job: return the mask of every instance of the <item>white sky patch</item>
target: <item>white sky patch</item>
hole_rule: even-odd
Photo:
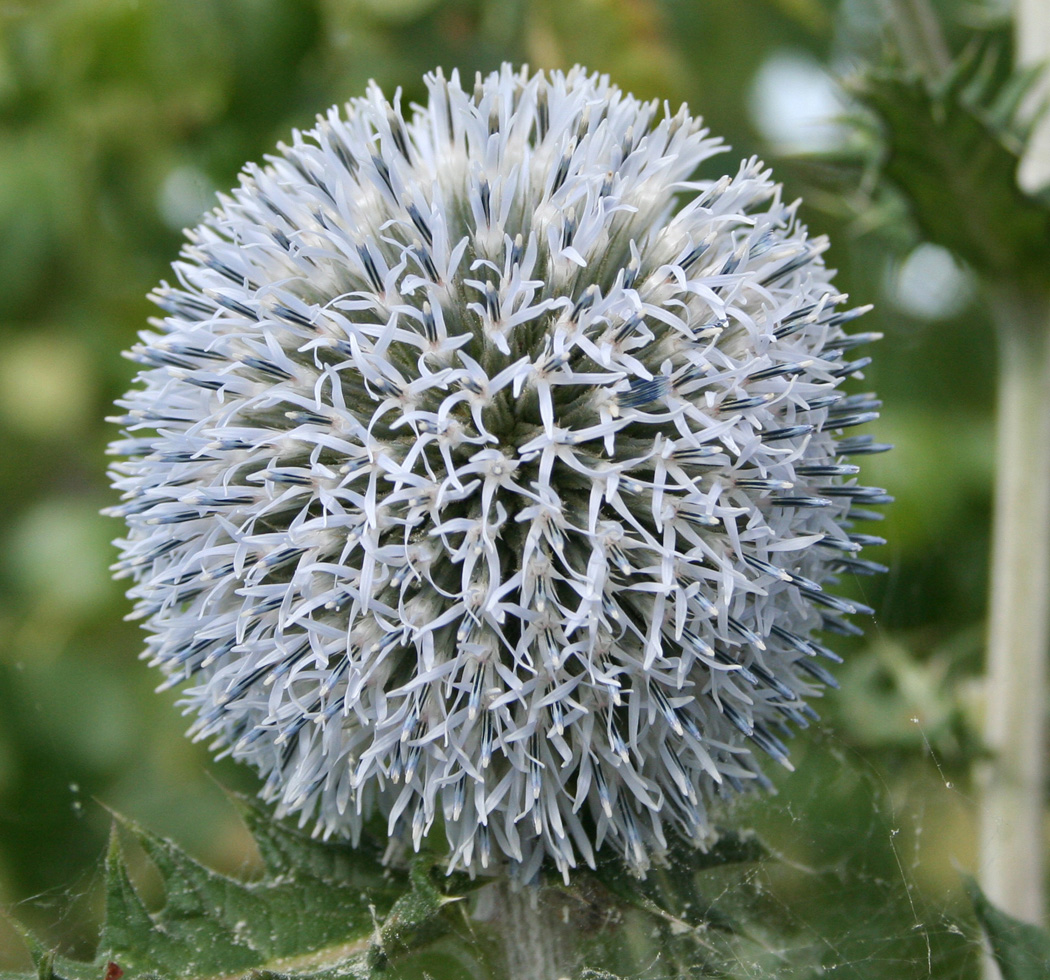
[[[974,289],[972,276],[959,265],[948,250],[930,243],[923,243],[916,247],[901,264],[890,268],[885,285],[886,292],[896,307],[912,316],[927,320],[945,319],[958,313],[971,301]]]
[[[843,127],[836,121],[845,108],[841,91],[831,76],[815,61],[804,54],[785,51],[773,55],[760,68],[753,82],[749,105],[752,119],[764,137],[779,150],[804,151],[828,150],[843,142]]]

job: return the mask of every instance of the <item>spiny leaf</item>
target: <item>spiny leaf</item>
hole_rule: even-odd
[[[99,980],[94,964],[73,961],[57,955],[55,951],[50,949],[16,919],[0,908],[0,917],[11,926],[19,936],[30,955],[37,974],[22,974],[5,971],[0,971],[0,980],[29,980],[34,976],[39,980],[46,980],[50,977],[60,977],[64,980]]]
[[[105,862],[106,919],[96,957],[90,962],[75,962],[54,956],[30,935],[25,938],[40,973],[35,980],[160,980],[374,980],[399,977],[404,966],[413,977],[447,957],[475,976],[491,968],[482,935],[494,939],[485,921],[468,921],[452,911],[470,889],[490,886],[493,881],[441,875],[435,854],[414,857],[406,873],[380,868],[374,846],[369,856],[340,844],[322,843],[273,822],[249,802],[239,803],[258,840],[269,870],[257,881],[240,881],[209,869],[171,842],[128,820],[117,817]],[[763,858],[765,851],[754,837],[728,834],[706,855],[685,847],[672,851],[668,868],[654,871],[647,882],[625,884],[621,867],[611,862],[600,872],[607,881],[582,874],[570,888],[556,887],[566,907],[587,916],[601,909],[602,930],[629,915],[658,929],[663,963],[681,977],[706,974],[713,950],[700,925],[730,928],[700,896],[706,871]],[[154,865],[164,886],[165,904],[151,912],[128,874],[121,842],[132,839]],[[0,980],[34,980],[32,974],[14,974]],[[588,960],[591,967],[614,965],[600,958]],[[609,976],[592,972],[589,980],[609,980]]]
[[[1050,212],[1040,199],[1025,194],[1017,184],[1016,173],[1028,129],[1017,120],[1017,110],[1034,77],[1031,72],[1017,73],[1002,69],[1010,64],[1004,52],[992,41],[961,56],[943,81],[935,87],[894,65],[882,66],[854,88],[858,98],[876,113],[883,126],[884,152],[883,171],[908,199],[916,222],[928,240],[953,250],[988,281],[1017,288],[1029,296],[1046,297],[1049,288],[1045,271],[1050,263]]]
[[[691,928],[702,925],[729,928],[730,926],[701,894],[698,886],[697,873],[732,864],[757,862],[768,857],[768,852],[756,835],[725,831],[714,845],[705,852],[701,852],[681,841],[672,841],[668,850],[666,866],[653,868],[644,879],[627,878],[616,863],[609,861],[600,861],[596,874],[605,887],[630,904],[665,919]]]
[[[16,923],[42,980],[97,980],[124,975],[125,980],[210,980],[243,976],[247,980],[278,980],[293,976],[298,980],[367,980],[374,975],[368,961],[377,917],[399,925],[396,943],[390,938],[388,954],[414,948],[435,932],[421,927],[428,917],[451,899],[429,883],[428,876],[413,875],[413,904],[403,901],[397,916],[387,915],[406,888],[408,875],[381,868],[374,851],[362,853],[342,844],[322,843],[279,825],[242,800],[241,807],[265,857],[268,871],[259,881],[242,882],[208,869],[171,842],[128,820],[116,817],[105,861],[105,919],[96,956],[92,962],[76,962],[56,956]],[[165,905],[151,913],[128,874],[119,830],[131,836],[157,869],[164,887]],[[31,980],[31,976],[14,974],[5,979]]]
[[[345,885],[353,883],[360,887],[391,887],[390,874],[382,862],[382,848],[377,840],[364,833],[355,847],[345,842],[328,842],[319,847],[316,840],[281,824],[256,801],[237,793],[228,792],[228,796],[255,840],[268,873],[275,878],[291,872],[298,878],[312,878],[322,882],[338,882]]]
[[[54,970],[56,955],[56,951],[49,951],[39,958],[37,965],[37,972],[38,980],[55,980],[55,970]]]
[[[235,915],[234,922],[239,921],[242,909],[237,906],[248,904],[248,908],[242,910],[249,915],[257,915],[260,903],[256,900],[249,885],[224,876],[205,867],[171,842],[148,831],[130,820],[120,819],[121,825],[131,833],[160,873],[165,886],[166,901],[161,914],[166,921],[186,920],[211,915],[227,918]]]
[[[17,919],[7,913],[4,909],[0,908],[0,918],[12,928],[19,936],[32,959],[34,966],[39,966],[41,959],[51,951],[29,930]]]
[[[125,969],[136,970],[156,969],[181,975],[188,972],[190,951],[157,927],[131,881],[125,864],[116,825],[114,824],[105,861],[105,918],[100,937],[98,950],[99,958],[105,957],[120,962]]]
[[[399,898],[384,921],[371,957],[373,965],[384,966],[389,958],[396,953],[428,942],[447,932],[449,928],[448,923],[439,915],[445,907],[460,898],[445,896],[431,881],[432,859],[425,855],[413,859],[410,869],[411,890]]]
[[[251,943],[259,931],[248,927],[270,919],[261,903],[254,898],[249,887],[206,869],[170,842],[149,833],[131,821],[120,821],[132,834],[154,864],[164,882],[166,901],[162,910],[152,917],[154,929],[180,948],[193,951],[191,962],[181,961],[195,972],[226,972],[258,965],[270,951],[265,945]]]
[[[1050,935],[1044,930],[1016,919],[996,908],[987,898],[974,880],[968,876],[964,876],[964,883],[979,922],[986,936],[1004,980],[1046,980],[1050,975]]]

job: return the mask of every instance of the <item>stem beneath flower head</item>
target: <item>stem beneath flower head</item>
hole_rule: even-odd
[[[517,886],[505,881],[493,886],[496,905],[495,923],[502,936],[507,980],[560,980],[574,975],[577,932],[566,903],[553,900],[555,890],[528,886]]]
[[[994,758],[983,768],[980,810],[980,872],[982,888],[994,903],[1017,918],[1038,924],[1045,913],[1043,839],[1046,730],[1046,683],[1050,612],[1050,311],[1042,301],[1020,309],[1001,303],[994,304],[1003,315],[999,326],[1000,347],[997,470],[987,654],[985,741]]]

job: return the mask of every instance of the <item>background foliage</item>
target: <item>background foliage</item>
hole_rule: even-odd
[[[879,611],[866,639],[839,645],[848,658],[822,711],[828,727],[796,740],[796,775],[776,774],[780,795],[746,803],[727,819],[757,827],[780,860],[712,887],[712,904],[759,903],[743,975],[766,975],[783,957],[785,937],[807,962],[846,977],[976,976],[975,930],[955,864],[974,869],[974,811],[968,772],[977,749],[975,688],[985,604],[995,345],[969,274],[919,235],[894,199],[873,192],[865,168],[836,166],[836,160],[858,158],[842,129],[812,120],[849,109],[829,81],[880,45],[877,5],[863,0],[131,0],[3,0],[0,4],[0,527],[0,901],[66,951],[85,952],[96,938],[103,888],[97,869],[111,818],[97,800],[178,841],[218,869],[251,873],[260,861],[249,836],[214,780],[252,793],[254,777],[185,741],[174,695],[154,695],[157,678],[135,659],[142,641],[136,626],[120,622],[129,607],[107,571],[118,526],[97,512],[113,499],[104,475],[108,407],[128,386],[134,367],[119,357],[152,312],[144,297],[177,253],[181,235],[248,160],[256,160],[325,107],[362,92],[368,77],[420,99],[422,73],[438,64],[470,74],[510,60],[548,68],[583,62],[641,96],[686,102],[734,147],[719,166],[756,153],[769,161],[815,232],[829,233],[839,284],[858,303],[875,303],[862,328],[885,333],[865,382],[885,400],[877,435],[898,449],[867,464],[866,480],[897,496],[882,529],[889,575],[848,586]],[[951,31],[996,30],[995,10],[963,0],[942,5]],[[25,966],[13,933],[0,921],[0,968]]]

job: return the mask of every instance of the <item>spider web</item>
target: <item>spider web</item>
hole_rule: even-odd
[[[932,754],[927,761],[930,772],[912,774],[910,798],[897,800],[887,772],[825,733],[796,748],[798,772],[778,781],[780,793],[773,799],[751,801],[734,815],[741,825],[754,827],[773,853],[771,859],[734,876],[727,868],[724,885],[713,902],[740,923],[739,934],[724,945],[728,975],[749,980],[830,977],[887,980],[977,977],[981,953],[980,940],[958,875],[952,868],[931,872],[925,862],[944,863],[946,853],[963,862],[970,841],[945,839],[941,815],[952,810],[973,810],[970,801],[943,777]]]

